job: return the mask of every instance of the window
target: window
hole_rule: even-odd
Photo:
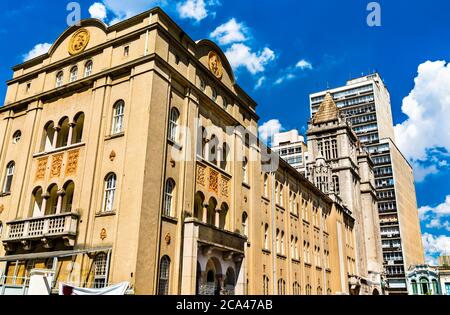
[[[163,256],[160,263],[159,282],[158,291],[158,295],[168,295],[169,291],[169,284],[170,264],[170,258],[167,256]]]
[[[6,168],[6,172],[4,184],[3,188],[3,192],[6,193],[10,193],[14,174],[15,166],[15,162],[11,161],[12,162],[9,162]]]
[[[284,295],[286,294],[285,285],[286,285],[285,280],[281,279],[278,282],[278,295]]]
[[[64,77],[63,72],[61,71],[59,72],[58,73],[56,77],[56,88],[58,88],[62,86],[63,85]]]
[[[269,277],[265,275],[263,277],[263,289],[264,295],[269,295]]]
[[[13,135],[13,144],[17,144],[21,139],[22,134],[20,130],[16,131]]]
[[[71,69],[70,74],[70,81],[71,83],[77,80],[78,76],[78,68],[79,67],[75,66]]]
[[[107,283],[107,255],[104,253],[100,253],[96,255],[94,262],[94,288],[102,288],[106,287]]]
[[[176,142],[178,139],[178,128],[179,116],[180,116],[178,111],[176,108],[172,108],[170,112],[169,123],[169,140]]]
[[[212,100],[215,101],[217,100],[217,91],[214,87],[212,90]]]
[[[293,294],[296,295],[300,295],[301,291],[300,293],[300,285],[296,280],[293,285]]]
[[[92,73],[93,67],[93,63],[91,60],[87,62],[85,66],[85,70],[84,75],[85,78],[91,75]]]
[[[279,204],[282,208],[284,204],[283,201],[283,190],[284,186],[281,184],[280,183],[279,199]]]
[[[246,212],[243,212],[242,217],[242,227],[243,235],[248,237],[248,216]]]
[[[280,252],[280,231],[278,228],[276,231],[276,253],[279,254]]]
[[[266,224],[264,230],[264,249],[269,250],[269,228],[268,224]]]
[[[202,91],[204,92],[206,88],[206,84],[204,80],[202,78],[198,79],[200,80],[200,87],[201,91]]]
[[[31,89],[31,82],[28,82],[26,85],[26,93],[29,93]]]
[[[168,179],[165,186],[164,204],[164,208],[163,215],[168,217],[172,217],[173,215],[173,196],[175,187],[175,183],[172,179]]]
[[[268,175],[266,174],[264,174],[264,197],[266,197],[267,199],[268,195]]]
[[[332,177],[333,183],[334,191],[336,195],[340,195],[340,187],[339,178],[338,176],[334,176]]]
[[[75,187],[73,182],[69,180],[64,186],[64,190],[65,194],[63,195],[61,212],[64,213],[69,213],[72,211],[72,207],[74,194]]]
[[[220,163],[221,170],[222,169],[226,171],[228,162],[229,148],[226,142],[224,142],[222,146],[222,155]]]
[[[74,121],[74,125],[72,125],[73,130],[72,131],[72,139],[69,139],[70,142],[71,140],[71,144],[75,144],[83,142],[82,141],[83,133],[85,116],[84,113],[79,113],[75,116]]]
[[[124,116],[124,107],[125,105],[123,101],[119,101],[114,105],[113,112],[113,119],[112,130],[112,134],[118,134],[122,132],[123,132]]]
[[[103,212],[113,212],[114,208],[115,195],[116,189],[117,179],[115,174],[110,174],[106,177],[105,182],[104,201]]]
[[[123,52],[124,56],[124,57],[128,57],[129,55],[130,47],[129,46],[125,46],[124,49],[124,54]]]
[[[281,233],[281,255],[283,255],[284,257],[285,253],[285,234],[283,230]]]
[[[243,177],[243,181],[244,183],[248,183],[248,161],[246,157],[245,156],[243,163],[242,162]]]
[[[412,279],[411,284],[413,292],[413,295],[417,295],[418,293],[417,287],[417,283],[414,279],[413,281]]]

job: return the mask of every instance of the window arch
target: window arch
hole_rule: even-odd
[[[281,279],[279,279],[278,282],[278,295],[284,295],[286,294],[285,285],[286,285],[285,280]]]
[[[218,151],[219,141],[216,135],[213,134],[210,139],[209,144],[208,155],[209,153],[208,161],[214,164],[215,165],[217,165],[218,157]]]
[[[103,212],[113,212],[114,210],[115,195],[116,191],[117,179],[116,175],[114,173],[110,173],[105,179],[104,190],[104,199]]]
[[[41,144],[41,151],[49,151],[53,148],[53,144],[55,135],[55,126],[53,120],[49,122],[48,121],[44,127],[42,139]]]
[[[158,295],[168,295],[169,293],[169,282],[170,268],[170,264],[171,262],[169,257],[168,256],[164,256],[163,258],[162,256],[160,263],[159,282],[158,291]]]
[[[170,112],[169,123],[169,140],[174,141],[172,142],[177,142],[178,138],[178,131],[179,119],[180,115],[178,110],[176,108],[172,108]]]
[[[53,185],[50,185],[47,191],[48,198],[46,204],[45,215],[51,215],[56,214],[58,198],[58,188],[56,184],[51,184]]]
[[[75,66],[71,68],[70,73],[70,83],[71,83],[77,80],[78,78],[78,68],[79,67]]]
[[[263,294],[265,295],[269,295],[269,277],[265,275],[263,277]]]
[[[42,216],[42,211],[44,210],[45,212],[45,209],[43,209],[43,189],[40,187],[38,187],[33,190],[31,204],[31,213],[32,217],[37,217]]]
[[[60,120],[60,121],[58,125],[58,130],[57,137],[56,148],[59,148],[67,146],[69,142],[69,137],[70,125],[69,118],[65,117]]]
[[[175,183],[173,179],[168,179],[166,182],[165,186],[164,199],[164,208],[163,215],[168,217],[172,217],[173,215],[173,201],[174,197]]]
[[[120,100],[115,103],[115,104],[113,108],[113,115],[112,130],[112,134],[118,134],[123,132],[124,122],[124,113],[125,105],[124,101]]]
[[[221,169],[225,170],[227,169],[228,159],[229,152],[229,148],[226,142],[224,142],[222,146],[222,152],[220,165]]]
[[[228,217],[229,206],[225,203],[224,202],[221,206],[219,218],[219,228],[224,230],[228,228],[228,221],[227,223]]]
[[[11,191],[12,183],[14,175],[15,167],[15,163],[16,162],[12,161],[7,164],[4,182],[3,188],[3,192],[6,193],[10,193]]]
[[[64,81],[64,76],[63,71],[59,71],[56,76],[56,88],[58,88],[62,86]]]
[[[72,207],[74,192],[75,186],[73,181],[69,181],[63,186],[65,193],[62,202],[62,207],[61,212],[64,213],[68,213],[72,211]]]
[[[84,76],[85,78],[91,75],[92,74],[93,66],[93,62],[94,61],[90,60],[86,62],[85,67]]]
[[[80,112],[74,117],[74,121],[72,127],[73,128],[71,140],[71,144],[75,144],[83,142],[82,141],[83,133],[85,118],[84,112]]]

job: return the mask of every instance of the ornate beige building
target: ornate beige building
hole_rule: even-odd
[[[53,287],[62,282],[88,287],[100,287],[125,281],[130,282],[129,294],[354,294],[355,279],[360,269],[355,244],[355,216],[342,205],[334,193],[325,194],[288,164],[266,149],[255,136],[258,124],[255,102],[236,84],[231,67],[221,49],[209,40],[194,41],[158,7],[110,27],[97,20],[89,19],[64,31],[46,54],[14,67],[4,106],[0,108],[0,175],[2,193],[0,197],[1,247],[0,252],[0,294],[26,293],[30,272],[35,269],[47,269],[53,276]]]

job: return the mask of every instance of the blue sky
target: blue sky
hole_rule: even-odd
[[[445,121],[450,115],[450,66],[446,65],[450,58],[450,20],[448,16],[450,4],[449,0],[417,1],[378,1],[381,7],[381,27],[369,27],[366,21],[368,0],[331,1],[267,0],[252,1],[232,0],[96,0],[77,1],[81,6],[83,19],[94,15],[111,24],[157,5],[162,6],[175,21],[194,39],[211,38],[220,43],[234,67],[239,84],[257,101],[261,124],[272,121],[267,127],[274,126],[287,130],[296,128],[304,133],[309,113],[308,94],[330,87],[343,85],[348,78],[378,70],[390,90],[394,122],[396,126],[397,142],[416,170],[416,187],[427,256],[434,258],[441,252],[450,251],[450,153],[450,125]],[[70,1],[36,0],[11,1],[5,0],[0,2],[0,38],[4,48],[0,50],[0,81],[4,82],[12,77],[11,67],[23,61],[26,54],[35,48],[34,53],[43,51],[66,29],[66,6]],[[0,99],[4,99],[6,84],[1,84]]]

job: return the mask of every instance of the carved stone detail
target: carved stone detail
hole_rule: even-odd
[[[219,173],[216,171],[212,169],[210,169],[209,176],[209,189],[210,191],[215,193],[218,194],[219,184]]]
[[[205,186],[205,180],[206,174],[205,176],[206,171],[206,167],[205,167],[201,165],[197,165],[197,184],[202,185],[200,186]]]
[[[52,157],[52,161],[50,173],[50,178],[53,178],[58,177],[61,175],[61,171],[63,159],[64,154],[62,153],[60,154],[55,155]]]
[[[76,174],[77,170],[79,157],[80,156],[80,152],[79,150],[75,150],[70,152],[69,151],[66,169],[66,176]]]
[[[46,157],[39,159],[37,162],[37,168],[35,178],[36,181],[41,180],[43,180],[45,177],[46,170],[48,161],[48,157]]]
[[[221,179],[221,193],[223,197],[229,197],[229,179],[225,178],[227,177],[222,176]]]

